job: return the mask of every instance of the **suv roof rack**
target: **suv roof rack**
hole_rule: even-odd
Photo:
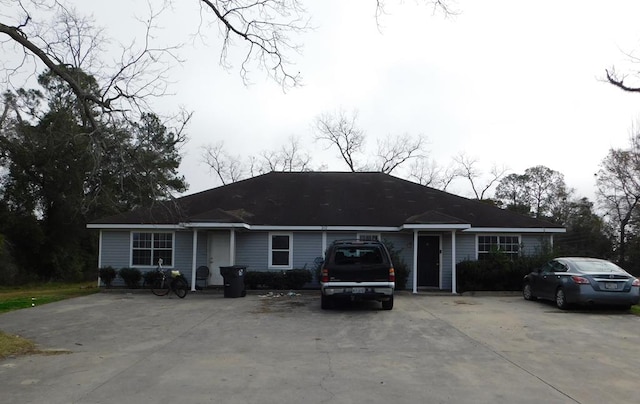
[[[370,240],[350,239],[341,239],[337,240],[335,240],[331,243],[334,245],[345,244],[382,244],[382,242],[378,240]]]

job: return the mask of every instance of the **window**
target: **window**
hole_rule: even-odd
[[[520,245],[519,240],[519,236],[503,236],[493,235],[491,236],[478,236],[478,260],[487,259],[491,253],[499,252],[510,256],[514,259],[519,253]]]
[[[291,257],[292,253],[291,242],[291,234],[270,234],[270,253],[269,266],[272,267],[291,268]]]
[[[134,232],[132,235],[132,266],[154,266],[158,264],[158,259],[162,258],[164,266],[173,266],[173,233]]]
[[[379,241],[380,239],[380,234],[376,233],[359,233],[361,234],[357,234],[357,239],[363,241]]]

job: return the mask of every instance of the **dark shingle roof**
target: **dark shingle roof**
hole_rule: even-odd
[[[304,172],[294,173],[272,172],[260,176],[179,198],[170,202],[159,203],[152,207],[97,220],[91,224],[164,224],[189,222],[196,223],[245,223],[251,225],[290,226],[359,226],[396,227],[406,224],[469,224],[474,227],[521,228],[562,228],[548,222],[501,209],[482,202],[461,197],[381,173],[317,172]]]

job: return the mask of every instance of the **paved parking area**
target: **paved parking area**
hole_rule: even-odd
[[[255,293],[239,299],[224,299],[221,294],[189,294],[186,299],[159,297],[146,293],[127,294],[108,292],[0,315],[0,329],[33,339],[44,349],[56,350],[57,354],[10,358],[0,361],[0,401],[10,403],[358,403],[628,403],[640,401],[640,317],[620,312],[562,312],[549,304],[525,301],[517,296],[443,296],[398,294],[393,311],[382,311],[372,302],[321,312],[317,291],[293,297],[262,297]]]

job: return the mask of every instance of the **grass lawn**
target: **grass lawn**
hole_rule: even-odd
[[[84,283],[52,283],[37,285],[32,285],[17,287],[0,287],[0,314],[9,311],[26,308],[71,298],[92,294],[99,291],[96,282],[86,282]]]
[[[0,287],[0,314],[10,311],[29,308],[40,305],[66,299],[95,293],[99,291],[95,281],[85,283],[53,283],[15,287]],[[34,343],[21,337],[4,333],[0,329],[0,359],[13,355],[30,354],[39,352]]]

